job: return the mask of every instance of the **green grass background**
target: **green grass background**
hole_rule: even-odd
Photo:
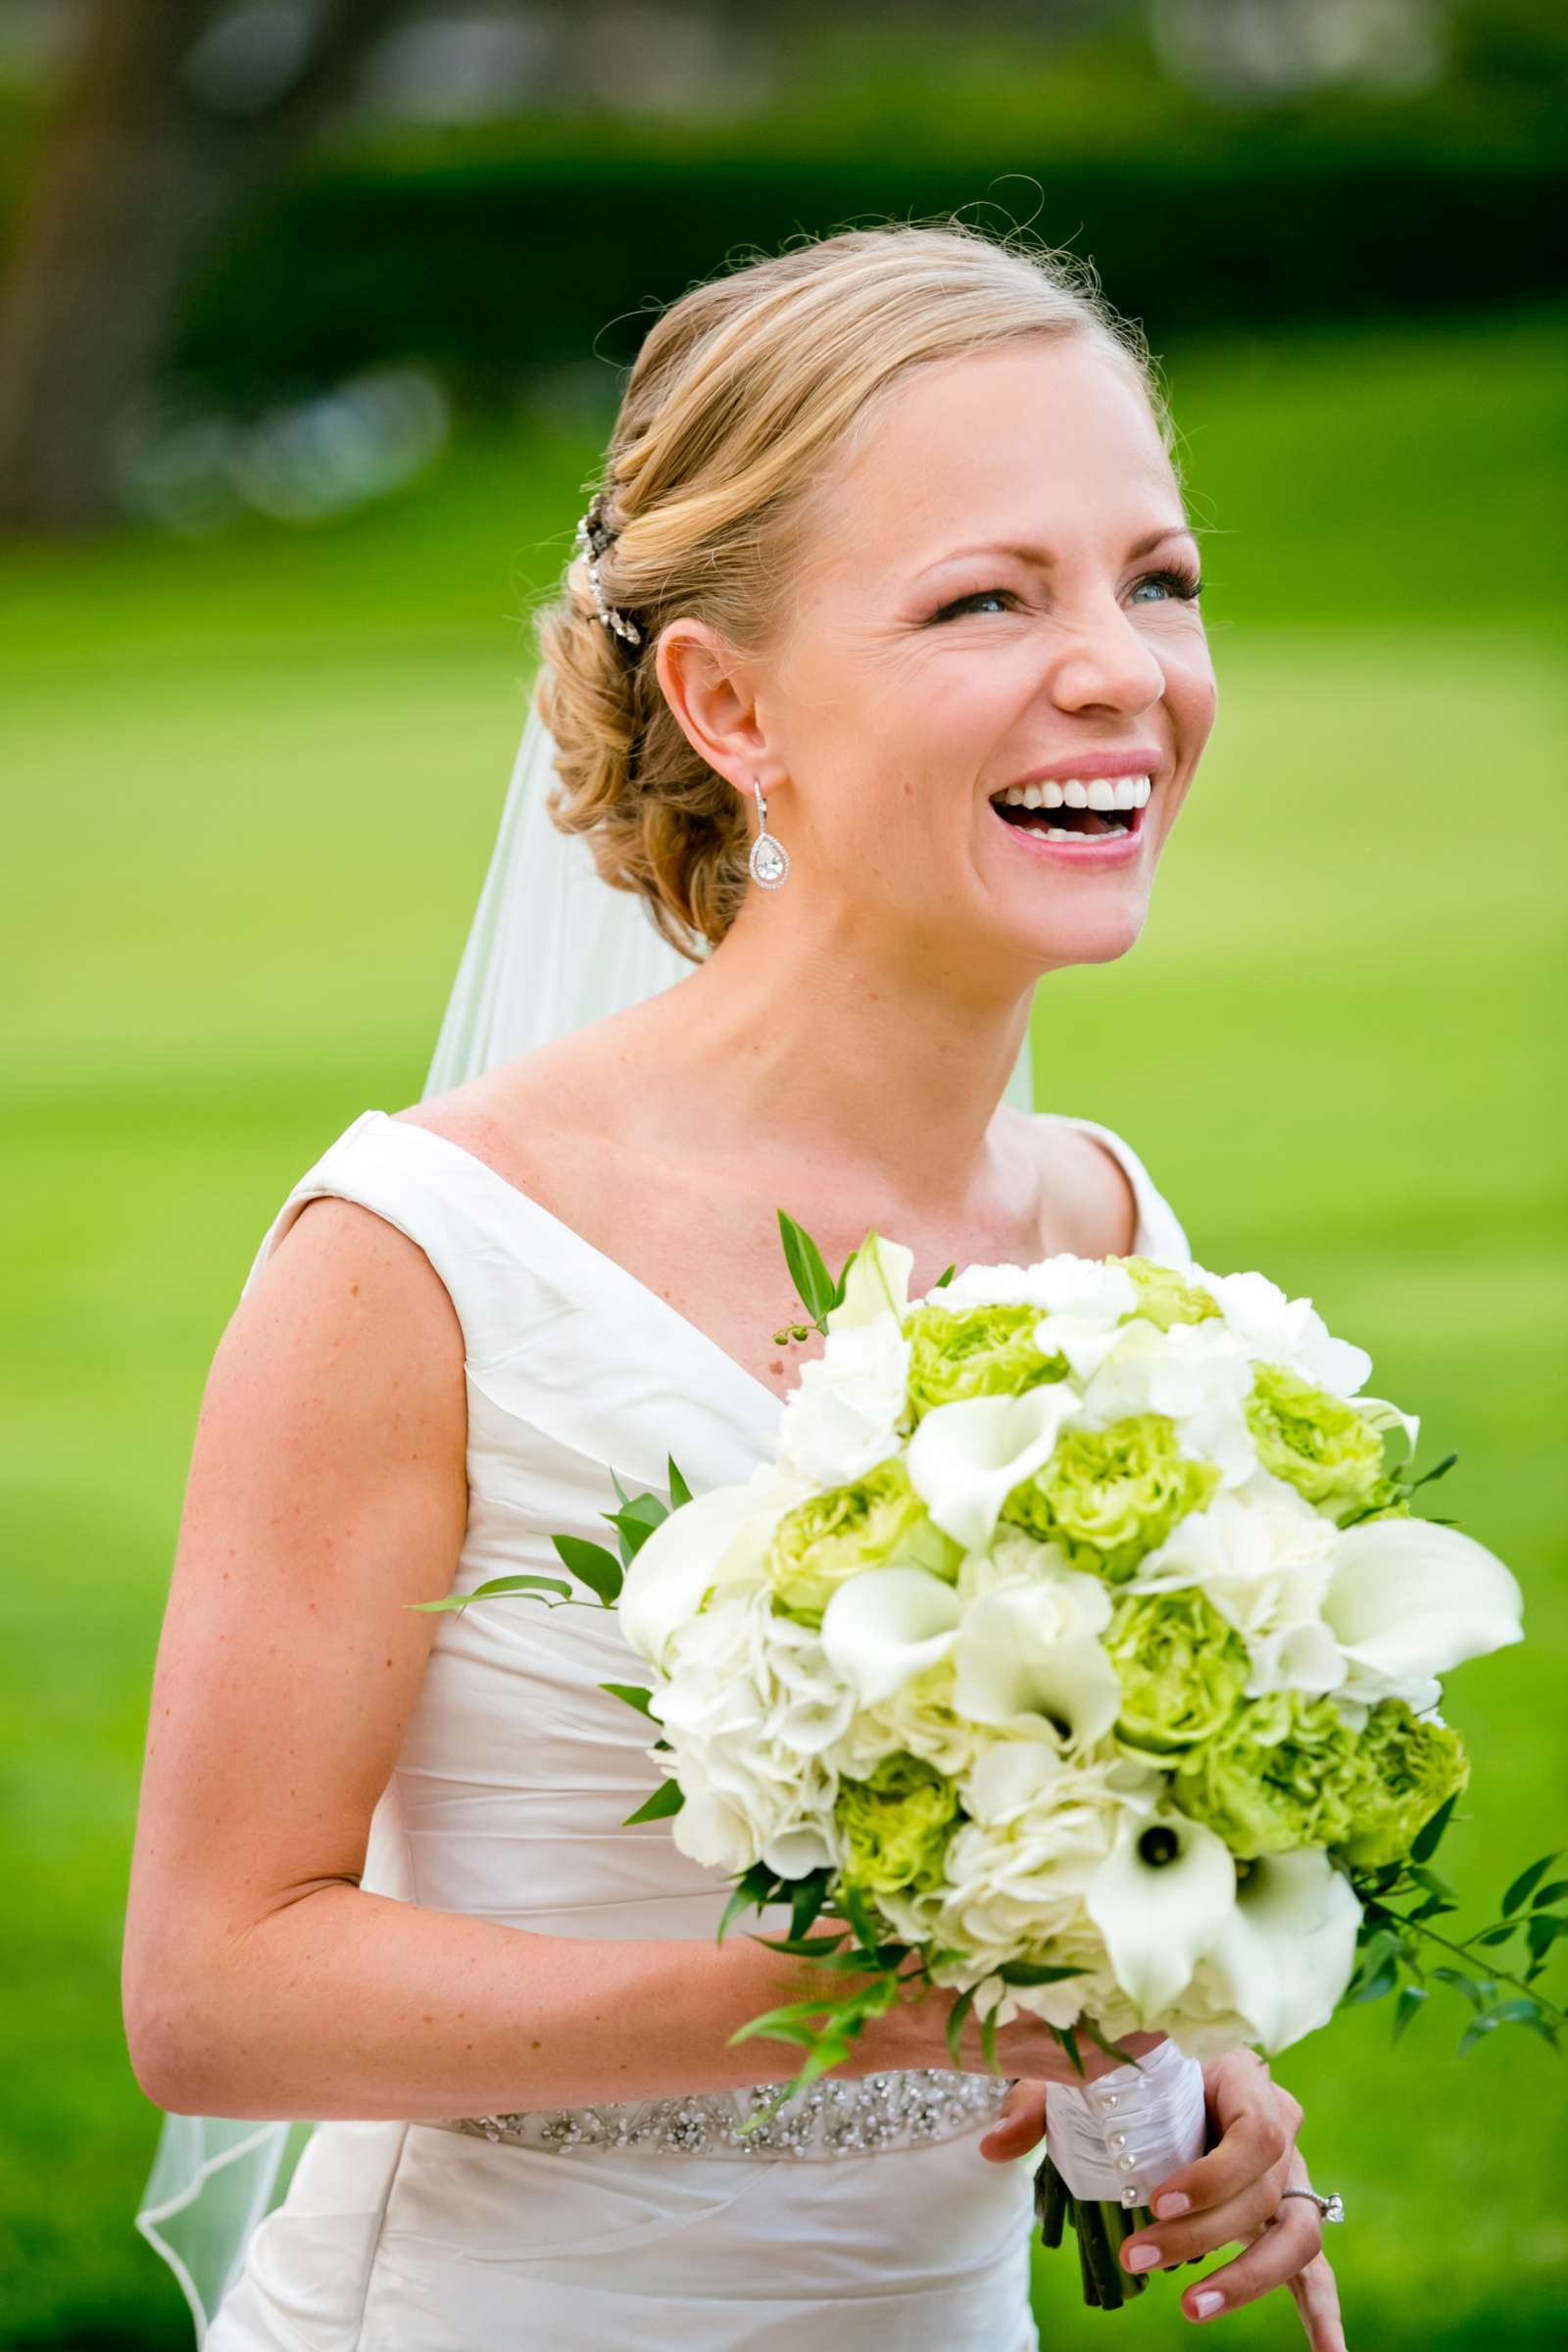
[[[128,2074],[118,2013],[118,1954],[148,1685],[203,1380],[260,1238],[292,1181],[359,1110],[416,1100],[489,852],[524,710],[524,601],[564,561],[597,444],[526,412],[512,432],[463,440],[420,486],[314,532],[248,523],[211,541],[7,552],[0,565],[0,757],[8,781],[0,924],[8,1019],[0,1049],[10,1268],[0,1291],[8,1403],[0,1428],[9,1555],[0,1588],[0,1859],[10,1930],[0,1946],[0,2344],[182,2347],[189,2332],[174,2285],[130,2227],[159,2122]],[[1205,552],[1220,717],[1134,954],[1043,986],[1035,1025],[1039,1103],[1108,1120],[1141,1149],[1208,1263],[1264,1266],[1374,1352],[1374,1387],[1420,1409],[1433,1451],[1460,1448],[1445,1506],[1511,1561],[1526,1588],[1528,1643],[1457,1673],[1446,1702],[1478,1760],[1466,1823],[1450,1834],[1444,1860],[1477,1907],[1563,1831],[1565,1637],[1560,1064],[1552,1044],[1563,980],[1563,313],[1240,337],[1165,354]],[[1536,2038],[1505,2032],[1456,2063],[1459,2010],[1425,2016],[1395,2050],[1386,2006],[1356,2012],[1277,2063],[1305,2105],[1314,2177],[1345,2191],[1349,2221],[1332,2232],[1355,2351],[1546,2345],[1568,2257],[1561,2063]],[[1080,2312],[1072,2263],[1040,2257],[1042,2339],[1054,2347],[1181,2341],[1169,2280],[1120,2318]],[[1299,2339],[1284,2296],[1216,2324],[1236,2351]]]

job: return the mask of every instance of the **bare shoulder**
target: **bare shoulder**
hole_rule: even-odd
[[[1043,1233],[1048,1250],[1070,1250],[1081,1256],[1126,1255],[1133,1252],[1139,1222],[1139,1205],[1124,1165],[1104,1144],[1064,1113],[1018,1114],[1039,1178]]]
[[[581,1068],[564,1049],[564,1041],[554,1041],[491,1071],[391,1113],[396,1122],[421,1127],[488,1160],[504,1174],[514,1173],[527,1159],[526,1146],[550,1130],[571,1125],[575,1080],[580,1080]]]

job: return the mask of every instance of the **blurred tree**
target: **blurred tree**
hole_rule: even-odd
[[[189,281],[231,222],[271,185],[351,81],[360,61],[397,9],[398,0],[316,0],[316,4],[220,9],[209,0],[90,0],[78,45],[47,122],[0,290],[0,529],[68,533],[93,529],[114,519],[115,426],[150,384]]]

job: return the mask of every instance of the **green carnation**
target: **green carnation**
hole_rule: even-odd
[[[1299,1848],[1337,1846],[1348,1831],[1359,1774],[1356,1740],[1332,1700],[1290,1690],[1242,1703],[1222,1730],[1173,1766],[1174,1793],[1182,1809],[1216,1832],[1237,1856],[1249,1858]]]
[[[1245,1409],[1263,1469],[1294,1487],[1309,1503],[1332,1505],[1337,1512],[1372,1502],[1384,1481],[1383,1434],[1350,1402],[1311,1384],[1282,1366],[1259,1364]]]
[[[864,1570],[894,1564],[918,1566],[953,1581],[963,1549],[936,1526],[910,1483],[903,1455],[891,1455],[857,1480],[807,1499],[783,1514],[775,1529],[763,1564],[779,1609],[808,1625],[818,1625],[831,1594],[849,1578]]]
[[[834,1815],[842,1842],[844,1884],[868,1895],[914,1892],[942,1885],[947,1845],[962,1815],[956,1786],[929,1764],[903,1750],[881,1759],[866,1780],[841,1779]]]
[[[1447,1797],[1467,1785],[1471,1768],[1458,1734],[1449,1727],[1417,1717],[1404,1701],[1389,1698],[1372,1707],[1356,1746],[1361,1773],[1353,1793],[1348,1835],[1341,1842],[1340,1851],[1349,1863],[1373,1867],[1403,1858],[1421,1830]]]
[[[934,1407],[979,1396],[1018,1394],[1037,1385],[1064,1378],[1067,1367],[1062,1355],[1041,1351],[1032,1336],[1045,1311],[1035,1305],[995,1303],[959,1309],[927,1302],[910,1310],[902,1331],[912,1347],[906,1398],[914,1421]]]
[[[1138,1295],[1137,1313],[1166,1332],[1176,1323],[1192,1324],[1220,1316],[1221,1309],[1213,1297],[1200,1286],[1184,1284],[1176,1270],[1143,1256],[1112,1257],[1108,1262],[1121,1266],[1132,1280]]]
[[[1244,1641],[1203,1595],[1194,1591],[1125,1595],[1117,1604],[1102,1640],[1122,1686],[1123,1701],[1117,1729],[1127,1742],[1155,1751],[1179,1749],[1210,1737],[1228,1720],[1243,1692],[1250,1663]]]
[[[1181,1517],[1206,1503],[1220,1482],[1218,1466],[1191,1458],[1181,1451],[1174,1423],[1167,1414],[1148,1413],[1120,1419],[1102,1431],[1064,1430],[1047,1463],[1007,1494],[1000,1516],[1046,1542],[1059,1543],[1077,1567],[1119,1581],[1131,1575],[1143,1558],[1164,1541]]]

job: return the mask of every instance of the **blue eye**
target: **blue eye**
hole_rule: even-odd
[[[940,610],[933,617],[939,621],[987,600],[1002,599],[1013,603],[1017,601],[1010,590],[1000,588],[971,592]]]
[[[1152,585],[1161,585],[1169,591],[1170,596],[1179,601],[1194,601],[1202,593],[1203,582],[1197,572],[1181,567],[1168,567],[1148,575],[1139,583],[1140,587]]]

